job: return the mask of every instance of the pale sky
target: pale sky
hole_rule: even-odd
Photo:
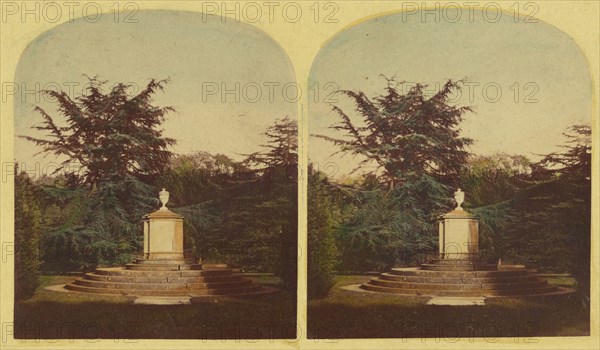
[[[386,84],[380,74],[411,82],[441,84],[447,79],[468,78],[473,84],[473,100],[469,101],[469,88],[464,89],[459,104],[474,106],[477,114],[467,114],[462,126],[463,134],[476,140],[470,151],[479,154],[501,152],[522,154],[535,158],[535,154],[553,152],[563,140],[561,134],[569,125],[591,121],[591,80],[585,59],[572,39],[554,27],[544,23],[515,23],[512,17],[504,15],[499,22],[489,24],[476,15],[472,24],[467,15],[458,23],[423,21],[418,15],[403,18],[399,13],[362,22],[334,36],[319,52],[313,64],[309,83],[319,83],[321,101],[308,104],[309,133],[336,135],[326,128],[339,120],[323,99],[323,92],[332,91],[332,85],[342,89],[362,90],[370,96],[380,93]],[[254,27],[196,13],[160,11],[139,11],[136,16],[138,23],[114,23],[108,15],[95,24],[80,20],[58,26],[34,40],[21,57],[14,80],[22,91],[57,85],[66,90],[74,83],[77,96],[86,80],[81,74],[96,75],[110,82],[133,82],[141,86],[151,78],[172,78],[165,90],[156,95],[156,104],[174,106],[178,112],[169,114],[164,125],[165,135],[179,140],[173,151],[177,153],[204,151],[220,153],[239,159],[238,153],[254,153],[266,140],[261,134],[277,118],[285,116],[296,117],[296,103],[283,97],[283,86],[295,83],[293,68],[288,57],[276,42]],[[15,101],[15,134],[37,136],[30,126],[41,121],[41,117],[31,109],[39,104],[56,117],[51,105],[42,99],[38,104],[35,95],[28,94]],[[346,175],[359,160],[352,157],[329,156],[338,149],[325,141],[310,137],[309,142],[309,160],[326,166],[330,162],[336,163],[336,176]],[[15,139],[15,157],[19,162],[50,161],[32,157],[40,148],[22,139]],[[239,103],[234,94],[220,95],[223,89],[235,90],[238,82]],[[353,106],[341,98],[340,105],[350,112]],[[207,88],[218,89],[214,95],[202,95]],[[501,96],[493,103],[497,87],[501,88]],[[483,88],[487,83],[488,89],[484,99]],[[524,103],[527,96],[532,103]]]
[[[463,135],[477,140],[470,150],[477,154],[491,154],[497,152],[526,155],[536,160],[535,153],[547,153],[557,150],[556,145],[563,142],[562,132],[573,123],[590,123],[592,108],[592,84],[586,60],[575,42],[569,36],[547,23],[515,23],[511,16],[505,15],[496,23],[489,23],[476,16],[472,24],[466,15],[457,23],[427,21],[423,23],[420,15],[408,16],[404,22],[401,14],[392,14],[360,23],[336,35],[319,52],[312,66],[310,81],[321,85],[332,82],[341,89],[361,90],[371,97],[381,93],[386,83],[381,74],[401,81],[442,84],[448,79],[455,80],[465,78],[480,86],[473,86],[474,97],[470,103],[467,88],[463,90],[459,105],[472,105],[476,110],[476,114],[467,114],[462,125]],[[343,176],[353,169],[358,160],[351,156],[329,156],[339,148],[323,140],[311,137],[309,147],[309,159],[323,167],[333,161],[339,168],[335,176]],[[340,135],[327,128],[340,120],[332,111],[329,104],[320,101],[309,105],[309,134]],[[354,106],[341,96],[339,106],[352,115]],[[496,98],[496,87],[500,87],[502,95]],[[487,83],[488,89],[484,99],[483,88]],[[528,95],[528,101],[539,100],[534,103],[523,103]],[[515,103],[515,89],[520,92]]]
[[[261,31],[251,26],[230,21],[223,23],[219,18],[184,12],[153,11],[147,12],[141,11],[135,14],[139,23],[114,23],[111,16],[104,16],[98,23],[90,23],[80,20],[58,26],[35,39],[28,47],[20,59],[15,78],[22,91],[47,87],[53,82],[68,92],[70,85],[75,84],[75,95],[80,94],[86,79],[81,74],[96,75],[112,84],[116,82],[132,82],[142,86],[152,79],[172,78],[165,91],[156,93],[155,104],[162,106],[172,105],[178,112],[168,114],[164,125],[165,135],[179,140],[172,150],[177,153],[204,151],[224,154],[239,159],[238,153],[246,154],[257,151],[266,140],[262,134],[276,119],[288,115],[295,120],[297,108],[292,96],[282,97],[282,89],[285,84],[295,84],[294,71],[289,59],[279,45]],[[54,105],[41,99],[38,104],[34,93],[15,100],[15,135],[38,135],[30,127],[42,120],[40,115],[32,110],[36,103],[49,111],[52,116],[60,116],[52,110]],[[52,161],[54,157],[32,157],[40,148],[23,139],[15,138],[15,157],[19,162]],[[221,97],[222,88],[235,91],[239,82],[238,103],[234,92]],[[212,88],[218,89],[214,95],[202,94]]]

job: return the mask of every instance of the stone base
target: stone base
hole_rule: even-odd
[[[251,279],[245,277],[236,270],[222,265],[208,265],[193,264],[183,260],[157,260],[139,259],[134,263],[128,264],[123,268],[100,268],[65,286],[66,290],[88,293],[136,296],[171,297],[237,296],[262,294],[266,291],[273,292],[273,288],[266,289],[262,286],[254,283]]]
[[[496,264],[492,264],[476,259],[461,259],[456,258],[452,259],[434,259],[427,263],[421,265],[422,270],[441,271],[491,271],[499,269]]]
[[[470,261],[447,261],[436,260],[417,268],[393,268],[390,272],[384,273],[368,282],[361,285],[361,289],[374,292],[419,296],[464,297],[518,297],[569,294],[572,290],[549,285],[546,280],[538,276],[536,271],[522,266],[500,266]]]
[[[149,253],[145,254],[146,259],[143,260],[184,260],[184,256],[183,252],[151,252],[153,253]]]

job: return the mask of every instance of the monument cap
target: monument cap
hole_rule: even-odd
[[[146,215],[145,217],[154,219],[159,218],[174,218],[183,219],[183,216],[182,216],[171,211],[167,209],[160,209]]]

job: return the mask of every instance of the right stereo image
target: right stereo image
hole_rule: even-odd
[[[434,17],[411,13],[394,13],[366,19],[336,34],[321,48],[312,65],[309,83],[331,93],[309,103],[308,228],[308,338],[316,339],[369,338],[418,338],[583,336],[590,335],[590,261],[592,80],[586,58],[570,36],[541,20],[499,14],[496,18],[463,16],[455,21],[434,21]]]

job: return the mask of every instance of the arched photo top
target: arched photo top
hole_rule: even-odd
[[[275,120],[287,116],[296,120],[296,103],[283,94],[283,86],[296,83],[295,73],[291,61],[281,46],[267,34],[252,25],[201,13],[156,10],[135,12],[135,23],[115,22],[113,17],[106,15],[94,23],[82,17],[58,26],[40,35],[27,46],[20,59],[15,75],[15,81],[22,93],[15,96],[15,135],[33,134],[30,127],[40,121],[40,115],[32,109],[37,104],[52,111],[54,104],[41,94],[29,92],[45,89],[66,91],[73,99],[85,91],[88,81],[85,75],[107,81],[107,88],[117,83],[133,84],[132,93],[144,87],[150,79],[170,79],[164,90],[156,95],[156,104],[164,106],[173,106],[176,112],[169,114],[163,125],[166,135],[179,140],[172,150],[177,153],[188,153],[200,150],[224,154],[234,157],[256,151],[265,141],[263,133]],[[23,139],[16,139],[15,158],[21,161],[34,161],[35,146]]]
[[[415,83],[428,84],[427,90],[432,93],[439,90],[447,80],[464,80],[465,84],[454,100],[456,105],[473,107],[474,113],[467,114],[461,126],[462,135],[475,139],[471,152],[478,154],[491,154],[500,152],[525,155],[535,159],[537,155],[555,151],[558,144],[562,143],[562,133],[573,124],[590,123],[592,110],[592,83],[588,62],[576,42],[568,35],[554,26],[534,18],[514,17],[512,13],[477,10],[470,16],[466,8],[460,16],[419,11],[387,14],[367,19],[340,32],[326,42],[314,59],[309,78],[310,84],[330,84],[341,90],[361,91],[371,98],[383,93],[389,78],[401,83],[400,90],[406,93]],[[333,104],[352,114],[356,106],[338,93],[325,101],[309,104],[310,134],[337,136],[329,127],[339,121],[339,116],[331,110]],[[309,153],[310,160],[320,163],[334,161],[340,164],[340,174],[346,173],[354,167],[354,161],[345,161],[331,156],[334,146],[324,140],[313,138]]]

